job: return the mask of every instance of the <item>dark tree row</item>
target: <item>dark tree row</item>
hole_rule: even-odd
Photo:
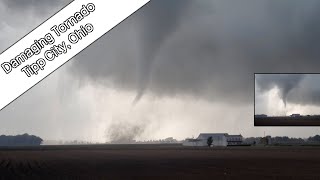
[[[298,138],[290,137],[292,138],[285,136],[281,136],[271,137],[270,139],[273,144],[280,143],[291,143],[295,144],[304,143],[320,143],[320,135],[315,135],[315,136],[307,138],[307,139]],[[244,140],[245,143],[252,144],[255,142],[258,143],[261,141],[262,137],[249,137]]]
[[[21,135],[11,136],[1,135],[0,138],[0,146],[26,146],[35,145],[39,145],[41,144],[43,140],[39,137],[32,135],[27,134],[23,134]]]
[[[309,136],[308,141],[319,142],[320,142],[320,136],[318,135],[314,135],[316,136],[310,137]]]

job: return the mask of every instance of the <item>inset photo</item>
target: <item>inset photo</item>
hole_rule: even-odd
[[[255,74],[254,117],[254,125],[257,126],[320,126],[320,74]]]

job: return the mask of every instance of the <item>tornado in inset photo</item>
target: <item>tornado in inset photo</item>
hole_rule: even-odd
[[[255,125],[258,126],[299,126],[316,126],[320,125],[320,74],[255,74]]]

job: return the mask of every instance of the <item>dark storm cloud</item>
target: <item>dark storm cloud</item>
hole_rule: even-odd
[[[141,65],[139,68],[138,88],[138,92],[136,100],[139,100],[143,94],[149,80],[150,74],[157,51],[160,51],[161,46],[165,41],[176,29],[182,14],[185,9],[190,2],[190,0],[183,0],[185,1],[178,0],[174,1],[170,0],[165,0],[159,1],[159,0],[151,3],[144,8],[139,11],[143,27],[149,27],[147,28],[142,28],[140,33],[141,39],[144,43],[142,44],[141,55],[139,62]]]
[[[256,86],[257,90],[256,93],[263,93],[268,91],[275,87],[279,88],[279,97],[283,100],[284,104],[288,103],[304,105],[320,105],[320,74],[260,74],[255,76],[256,78]]]
[[[0,52],[1,52],[11,45],[13,44],[40,24],[55,13],[68,4],[71,0],[0,0],[0,15],[1,19],[0,24],[0,42],[1,40],[0,47]]]
[[[253,0],[231,1],[184,1],[180,0],[168,1],[153,0],[148,5],[125,21],[77,57],[73,67],[78,76],[87,78],[106,83],[110,81],[113,87],[136,90],[139,98],[146,88],[148,92],[158,95],[170,96],[185,94],[216,101],[251,102],[253,92],[254,72],[318,72],[320,68],[319,58],[320,48],[319,40],[320,28],[318,18],[320,14],[320,1],[307,1],[289,0],[283,1],[269,0],[257,1]]]
[[[283,101],[285,106],[286,106],[288,96],[291,91],[295,88],[299,88],[299,87],[301,80],[306,76],[302,74],[260,74],[256,75],[255,74],[257,86],[261,92],[272,90],[271,89],[275,87],[279,88],[279,93],[280,97]]]
[[[15,9],[15,8],[20,9],[27,9],[31,7],[37,7],[37,10],[43,11],[41,10],[46,10],[41,8],[46,8],[51,6],[55,6],[70,2],[73,0],[3,0],[3,1],[8,8]]]
[[[305,75],[305,77],[303,80],[300,84],[298,88],[293,89],[291,93],[288,96],[288,102],[297,104],[306,105],[314,105],[319,106],[320,104],[320,74],[311,74],[313,75],[308,74],[310,75]]]

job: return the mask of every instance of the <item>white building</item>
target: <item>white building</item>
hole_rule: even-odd
[[[258,114],[253,117],[258,118],[262,118],[269,117],[267,115],[263,114]]]
[[[229,145],[241,145],[243,140],[243,139],[242,135],[226,135],[227,139],[228,146]]]
[[[289,116],[293,117],[301,117],[301,115],[299,114],[293,114]]]
[[[184,146],[208,146],[207,141],[209,137],[212,137],[213,143],[212,141],[212,146],[222,146],[233,145],[237,145],[241,144],[243,139],[241,135],[229,135],[226,133],[202,133],[195,139],[186,139],[183,143]]]

